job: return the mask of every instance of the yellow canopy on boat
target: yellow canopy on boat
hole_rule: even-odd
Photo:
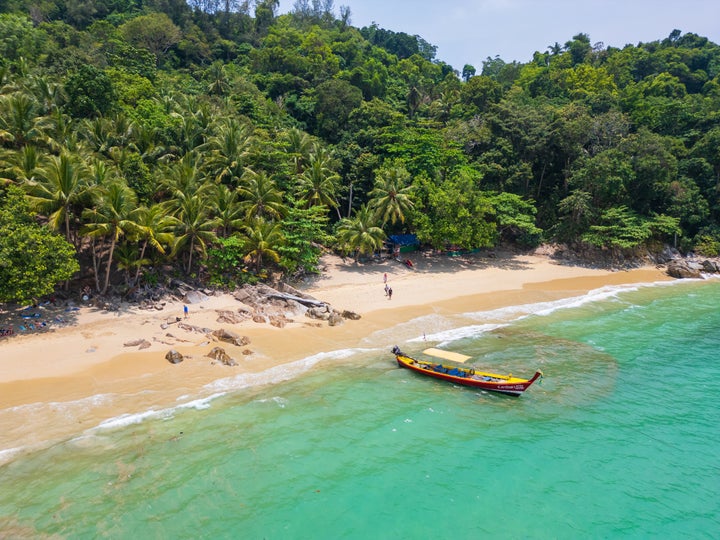
[[[429,348],[423,351],[424,354],[435,357],[456,362],[463,363],[472,357],[468,356],[462,354],[444,350],[433,348]]]

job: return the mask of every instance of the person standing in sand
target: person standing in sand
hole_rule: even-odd
[[[388,287],[387,293],[389,301],[390,299],[391,301],[392,295],[393,293],[392,288]]]
[[[387,273],[384,273],[384,283],[387,284]]]
[[[189,309],[187,305],[184,305],[183,309],[184,313],[184,317],[187,318],[189,313]]]

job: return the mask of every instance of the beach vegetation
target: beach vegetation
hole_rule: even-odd
[[[698,254],[709,257],[716,257],[720,255],[720,230],[717,229],[713,231],[708,231],[702,234],[699,234],[695,241],[695,249]]]
[[[22,190],[15,185],[0,185],[0,263],[0,302],[11,302],[24,303],[53,293],[57,284],[71,278],[79,269],[75,248],[61,236],[36,221]]]
[[[549,241],[564,243],[582,253],[593,247],[614,257],[629,257],[670,244],[687,251],[714,253],[720,225],[720,47],[702,36],[674,31],[669,37],[616,49],[593,43],[584,32],[540,48],[526,64],[488,57],[479,69],[465,64],[460,72],[436,57],[437,49],[421,37],[378,27],[353,28],[347,8],[335,14],[332,2],[298,2],[283,15],[276,0],[249,3],[152,2],[139,11],[134,2],[95,3],[87,9],[60,1],[47,3],[0,2],[0,179],[22,189],[37,226],[64,237],[82,268],[74,277],[93,275],[98,293],[110,293],[115,286],[141,286],[164,272],[240,281],[280,272],[290,275],[316,271],[320,253],[329,248],[360,258],[381,251],[387,234],[415,234],[425,248],[491,248],[503,243],[525,248]],[[29,283],[25,297],[40,290]]]
[[[378,226],[375,212],[370,209],[366,204],[356,211],[352,217],[340,220],[337,227],[337,244],[342,253],[348,254],[353,253],[356,262],[364,255],[370,255],[381,250],[386,236],[382,228]]]
[[[244,227],[240,234],[240,238],[242,242],[245,262],[250,266],[254,267],[255,273],[259,275],[268,264],[278,264],[280,261],[280,247],[284,242],[284,237],[280,223],[266,220],[262,217],[253,217],[251,221]]]

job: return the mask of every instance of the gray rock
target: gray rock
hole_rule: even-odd
[[[683,279],[697,279],[702,278],[701,272],[697,264],[691,263],[682,259],[676,259],[668,262],[666,273],[672,277]]]
[[[217,310],[218,315],[217,322],[227,324],[238,324],[244,321],[245,317],[239,312],[235,312],[228,310]]]
[[[237,346],[244,346],[250,343],[249,338],[245,336],[241,336],[234,332],[224,329],[219,329],[212,332],[212,335],[221,341],[227,342]]]
[[[220,347],[214,347],[207,355],[207,356],[219,362],[224,365],[229,366],[237,366],[237,362],[231,357],[227,354],[225,350]]]
[[[329,312],[327,307],[317,307],[308,309],[305,315],[310,318],[320,320],[328,320],[330,316],[330,312]]]
[[[197,304],[208,300],[209,298],[207,295],[200,291],[194,290],[186,292],[183,298],[183,302],[190,304]]]
[[[174,350],[171,350],[165,355],[166,361],[167,359],[170,363],[175,364],[181,363],[184,359],[183,355],[178,352]]]

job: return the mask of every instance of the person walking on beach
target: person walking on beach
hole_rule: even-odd
[[[384,289],[385,295],[386,296],[388,296],[389,287],[386,282]]]
[[[393,294],[392,288],[389,287],[387,292],[388,296],[389,301],[392,297],[392,292]]]
[[[189,309],[187,305],[184,305],[183,309],[184,313],[184,317],[187,318],[189,313]]]
[[[384,283],[387,284],[387,273],[384,273]]]

